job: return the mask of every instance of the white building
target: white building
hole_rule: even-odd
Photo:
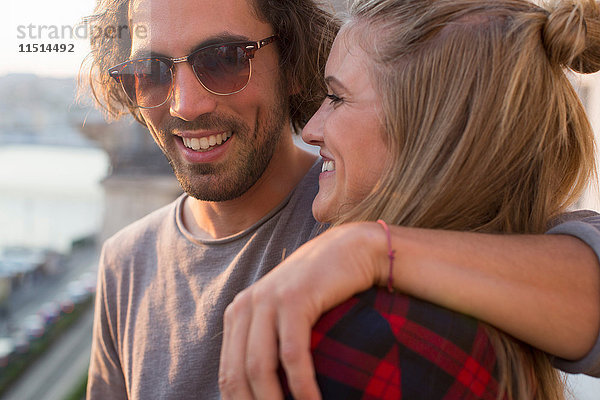
[[[597,166],[600,167],[600,73],[586,75],[576,75],[573,81],[575,87],[580,95],[596,137],[596,158]],[[592,182],[577,205],[578,208],[585,208],[600,211],[600,183],[597,178],[594,183]]]

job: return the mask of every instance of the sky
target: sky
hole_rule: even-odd
[[[6,58],[0,62],[0,76],[12,73],[33,73],[41,76],[60,77],[75,76],[83,59],[89,53],[88,36],[82,28],[76,30],[78,24],[84,16],[90,15],[93,11],[95,0],[60,0],[56,1],[38,0],[3,0],[3,5],[8,1],[8,12],[0,13],[0,53]],[[31,45],[36,44],[53,45],[63,45],[67,50],[72,48],[73,52],[28,53],[20,51],[20,46],[27,51],[27,44]]]

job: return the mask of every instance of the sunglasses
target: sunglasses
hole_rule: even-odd
[[[188,62],[202,86],[208,91],[216,95],[228,95],[240,92],[248,85],[252,73],[251,62],[257,50],[275,41],[277,36],[272,36],[255,42],[236,42],[211,45],[198,49],[186,56],[177,58],[161,57],[144,58],[127,61],[108,69],[109,75],[118,82],[131,102],[140,108],[154,108],[163,105],[171,96],[174,84],[174,66],[179,63]]]

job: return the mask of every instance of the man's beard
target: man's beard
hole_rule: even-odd
[[[163,150],[183,190],[192,197],[204,201],[225,201],[235,199],[243,194],[255,184],[265,171],[272,157],[282,135],[287,119],[287,103],[283,97],[282,102],[274,105],[262,116],[258,118],[253,129],[243,121],[232,117],[215,114],[202,115],[194,121],[189,122],[174,118],[168,121],[161,129],[161,134],[170,136],[173,129],[184,130],[194,130],[229,131],[233,133],[232,137],[236,142],[236,154],[229,154],[229,163],[209,164],[185,164],[177,162],[173,157],[169,156],[169,151]],[[175,152],[175,146],[169,150]]]

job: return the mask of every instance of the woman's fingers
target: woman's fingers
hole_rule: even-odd
[[[268,299],[263,299],[255,290],[253,302],[252,319],[247,337],[246,358],[245,362],[246,374],[249,379],[253,395],[257,399],[269,399],[278,400],[283,398],[283,394],[279,378],[277,373],[279,362],[277,350],[278,346],[278,335],[275,317],[277,310]]]
[[[238,294],[232,303],[227,307],[224,317],[224,328],[219,370],[219,385],[223,400],[252,400],[253,398],[251,389],[246,375],[245,362],[246,354],[247,338],[252,316],[252,310],[249,304],[249,295],[243,292]]]
[[[321,399],[320,392],[316,380],[314,367],[310,349],[312,322],[304,316],[297,310],[293,312],[285,312],[285,310],[280,310],[279,317],[279,323],[280,345],[279,354],[287,379],[290,390],[295,399],[302,400],[317,400]]]
[[[224,339],[221,357],[220,384],[224,399],[278,399],[283,397],[278,371],[280,359],[285,372],[291,393],[298,400],[321,399],[310,352],[310,343],[312,326],[324,312],[355,294],[368,288],[375,282],[370,254],[363,251],[363,236],[349,234],[348,226],[332,229],[303,245],[272,271],[249,288],[239,294],[228,308],[225,316]]]

